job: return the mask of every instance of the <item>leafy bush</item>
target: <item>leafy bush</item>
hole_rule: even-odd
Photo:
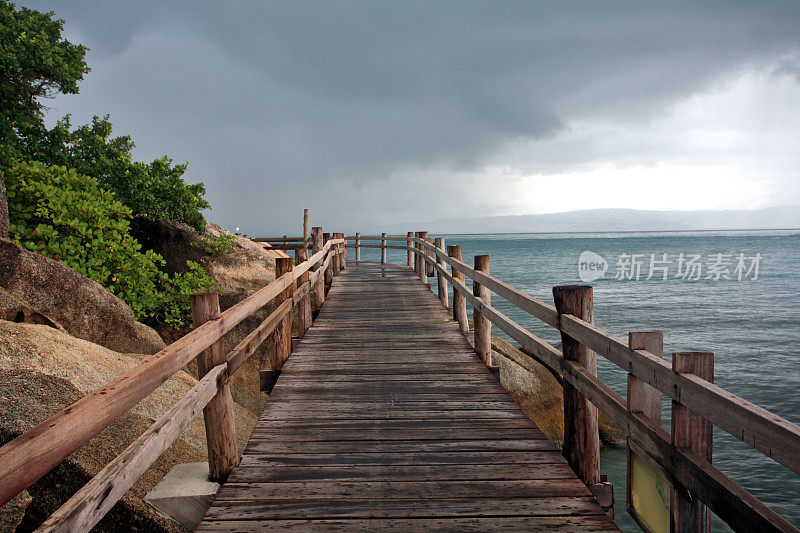
[[[92,123],[71,130],[70,117],[66,116],[50,130],[42,129],[29,132],[20,149],[20,159],[40,161],[49,165],[57,165],[76,169],[79,173],[94,177],[102,188],[114,193],[116,199],[131,209],[132,213],[154,221],[173,219],[188,223],[201,233],[205,230],[205,220],[200,210],[211,207],[204,198],[205,188],[203,183],[188,184],[183,178],[188,164],[174,164],[172,159],[165,156],[148,163],[134,162],[132,152],[135,145],[130,135],[112,137],[112,125],[108,115],[101,118],[94,116]]]
[[[57,166],[48,167],[38,162],[14,164],[5,175],[9,209],[11,239],[25,248],[57,260],[101,284],[128,304],[139,319],[161,320],[175,326],[181,326],[188,313],[189,294],[213,289],[217,285],[198,263],[190,263],[188,272],[171,277],[158,268],[164,264],[163,258],[152,250],[143,251],[139,242],[129,235],[131,210],[115,199],[113,194],[99,187],[96,180],[75,170]]]
[[[216,237],[209,235],[200,235],[200,243],[192,243],[201,248],[207,253],[214,256],[224,254],[232,251],[236,243],[236,238],[232,235],[226,234],[222,234]]]

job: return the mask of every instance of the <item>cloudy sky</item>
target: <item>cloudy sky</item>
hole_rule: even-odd
[[[71,112],[74,124],[88,122],[93,114],[110,114],[117,134],[132,134],[140,160],[166,155],[190,163],[188,178],[205,181],[213,208],[208,218],[226,227],[238,226],[252,234],[295,232],[303,207],[312,209],[312,224],[349,231],[371,232],[398,221],[413,223],[451,217],[542,213],[601,207],[652,209],[750,209],[780,205],[800,205],[800,2],[410,2],[103,2],[21,0],[24,6],[53,11],[65,21],[68,39],[90,46],[89,72],[78,94],[50,102],[52,119]]]

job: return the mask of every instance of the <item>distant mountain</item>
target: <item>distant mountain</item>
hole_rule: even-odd
[[[408,224],[393,229],[395,233],[405,232],[405,228],[412,227],[424,228],[433,233],[514,233],[645,231],[718,230],[747,229],[771,229],[800,228],[800,206],[782,206],[756,210],[656,211],[625,209],[597,209],[537,215],[502,216],[439,219],[424,223]]]

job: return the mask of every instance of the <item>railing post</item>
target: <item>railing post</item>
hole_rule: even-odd
[[[648,419],[656,426],[661,426],[662,410],[661,405],[662,393],[630,373],[627,376],[627,411],[632,414],[640,415]],[[659,358],[663,358],[663,333],[656,331],[651,332],[629,332],[628,339],[628,347],[632,350],[644,350]],[[627,438],[626,504],[626,510],[638,523],[640,519],[637,511],[634,507],[632,496],[634,469],[633,465],[634,455],[638,456],[640,461],[647,462],[647,454],[636,445],[634,441]]]
[[[220,381],[218,392],[203,410],[206,433],[210,480],[223,483],[238,462],[236,447],[234,417],[234,406],[230,389],[227,379]],[[217,292],[191,295],[191,308],[193,324],[195,328],[210,320],[216,320],[220,317],[219,296]],[[198,355],[196,359],[199,379],[215,366],[226,362],[223,339],[221,338]]]
[[[360,243],[361,245],[360,236],[361,235],[358,231],[355,235],[355,260],[360,262],[361,258],[361,250]]]
[[[274,337],[275,347],[271,370],[280,370],[284,363],[288,358],[291,352],[291,340],[292,314],[290,311],[281,321],[274,331]],[[277,279],[287,273],[291,272],[293,267],[291,258],[276,258],[275,277]],[[275,297],[274,301],[276,308],[287,300],[291,300],[293,296],[293,287],[291,283],[287,288]]]
[[[311,311],[310,292],[311,286],[308,291],[299,301],[296,307],[298,319],[298,335],[301,339],[312,324]],[[295,263],[298,265],[304,262],[308,259],[308,249],[304,246],[295,250]],[[298,277],[297,282],[297,287],[298,291],[303,290],[309,283],[310,273],[307,271]]]
[[[491,340],[491,322],[483,316],[477,307],[473,307],[474,337],[474,349],[476,353],[487,366],[492,366]],[[491,292],[487,287],[483,286],[473,279],[473,295],[480,298],[486,303],[489,304],[491,300]],[[489,255],[476,255],[474,258],[474,269],[488,275],[489,273]]]
[[[386,238],[387,236],[387,232],[386,234],[385,232],[381,234],[382,239],[381,242],[381,264],[383,265],[387,264],[387,242]]]
[[[427,270],[427,264],[425,259],[419,254],[419,267],[418,274],[423,284],[427,286],[428,285]],[[423,240],[423,241],[427,239],[428,231],[422,231],[417,234],[419,238]],[[425,248],[422,243],[418,243],[418,247],[420,251],[420,254],[425,254]]]
[[[417,275],[420,275],[420,270],[421,258],[419,254],[420,244],[417,242],[413,242],[413,248],[415,249],[414,256],[414,270]],[[419,240],[421,232],[417,231],[418,232],[414,232],[414,237]]]
[[[343,244],[336,244],[333,248],[334,256],[336,260],[336,266],[334,270],[334,275],[338,275],[345,267],[345,258],[343,252],[345,248]],[[344,233],[333,233],[332,238],[335,239],[344,239]]]
[[[325,273],[321,276],[318,276],[313,291],[313,306],[314,310],[319,311],[324,303],[325,297]],[[312,227],[312,252],[315,254],[323,249],[323,238],[322,227]],[[319,269],[324,261],[324,256],[320,261],[315,269],[315,271]]]
[[[336,257],[335,250],[331,248],[328,253],[330,260],[329,266],[325,271],[324,277],[325,289],[326,293],[328,291],[331,284],[334,276],[336,272],[335,269]],[[327,244],[331,237],[331,233],[323,233],[323,244]]]
[[[599,482],[599,449],[600,449],[597,408],[571,385],[564,381],[564,443],[562,452],[568,463],[587,487]],[[559,286],[553,287],[554,300],[560,323],[560,315],[569,314],[589,323],[594,323],[592,286]],[[577,363],[593,376],[596,376],[596,356],[594,352],[562,332],[562,349],[564,360]]]
[[[445,307],[449,307],[449,301],[447,283],[446,279],[442,276],[441,272],[437,271],[437,277],[438,295],[440,300]],[[437,237],[435,241],[435,247],[445,253],[445,242],[443,237]],[[437,254],[436,259],[437,264],[442,268],[445,268],[445,262]]]
[[[434,262],[436,261],[435,252],[432,256],[432,262],[426,262],[427,268],[426,274],[428,277],[432,277],[435,275],[435,271]],[[426,236],[425,241],[432,246],[434,246],[434,239]]]
[[[407,250],[407,265],[410,267],[414,267],[415,263],[414,262],[414,255],[411,250]],[[414,232],[407,232],[407,239],[414,237]],[[414,243],[410,240],[406,240],[407,247],[411,247]]]
[[[466,297],[454,288],[453,293],[453,317],[458,323],[461,332],[466,336],[469,332],[469,327],[466,306]],[[448,256],[462,262],[461,245],[447,245]],[[458,281],[465,282],[465,275],[456,268],[452,267],[451,270],[453,278]]]
[[[691,451],[707,462],[712,463],[713,424],[673,399],[672,404],[672,445],[679,449]],[[685,488],[677,486],[673,487],[670,507],[671,515],[671,532],[710,532],[710,510]],[[712,383],[714,373],[713,352],[681,352],[673,354],[672,365],[673,371],[680,374],[689,373]]]
[[[346,233],[340,233],[339,238],[345,241],[339,245],[340,252],[341,258],[340,263],[340,267],[343,271],[347,266],[347,258],[346,237]]]

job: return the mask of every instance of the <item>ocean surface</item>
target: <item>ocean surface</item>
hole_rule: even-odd
[[[583,251],[597,254],[608,263],[605,275],[592,281],[596,324],[623,339],[629,331],[663,331],[665,359],[678,351],[710,351],[715,353],[715,384],[795,423],[800,423],[800,230],[771,231],[703,232],[446,235],[446,244],[461,244],[464,261],[471,265],[475,254],[490,254],[490,274],[535,297],[552,304],[552,285],[582,283],[577,262]],[[715,427],[713,450],[714,465],[792,522],[800,527],[800,477]],[[617,523],[625,531],[640,531],[625,510],[625,450],[605,447],[601,454],[601,471],[607,473],[615,489]],[[553,343],[561,341],[558,332],[495,295],[492,304],[530,331]],[[624,397],[626,392],[626,372],[598,356],[598,377]],[[405,251],[389,250],[389,262],[406,264]],[[670,406],[665,397],[663,408],[664,427],[668,429]],[[362,259],[377,260],[377,250],[362,249]],[[725,524],[715,518],[714,530],[727,531]],[[494,335],[504,335],[494,326]]]

